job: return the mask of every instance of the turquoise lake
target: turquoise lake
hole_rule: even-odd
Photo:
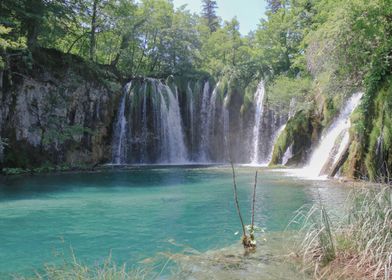
[[[29,275],[43,268],[44,264],[60,262],[69,256],[70,247],[81,262],[93,265],[104,261],[110,254],[115,262],[135,265],[147,258],[152,258],[160,252],[176,252],[182,249],[174,244],[183,244],[200,251],[223,248],[239,241],[240,235],[234,234],[241,229],[234,204],[231,171],[228,167],[172,167],[157,166],[129,168],[125,170],[113,169],[90,173],[61,174],[0,178],[0,279],[6,279],[12,274]],[[281,173],[265,169],[260,169],[256,201],[255,223],[269,232],[279,232],[284,230],[292,218],[295,211],[303,205],[321,200],[332,210],[339,211],[347,194],[347,189],[338,183],[327,181],[307,181],[285,176]],[[250,223],[250,212],[255,168],[245,167],[237,167],[237,173],[239,200],[246,222]]]

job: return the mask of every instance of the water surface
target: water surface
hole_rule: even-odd
[[[169,167],[158,166],[133,168],[125,170],[109,170],[96,173],[64,174],[0,178],[0,279],[6,278],[12,273],[29,274],[42,268],[45,263],[56,263],[68,257],[71,246],[80,260],[88,264],[100,263],[111,253],[113,259],[117,262],[135,265],[144,259],[153,257],[160,252],[176,253],[182,249],[178,244],[182,244],[203,252],[208,250],[219,249],[237,242],[240,236],[234,234],[241,230],[233,201],[233,194],[230,168],[224,167]],[[346,189],[336,183],[325,181],[304,181],[266,170],[261,170],[257,192],[256,223],[268,232],[279,232],[285,229],[295,211],[304,204],[321,200],[333,210],[339,209],[347,193]],[[250,221],[250,206],[255,168],[239,167],[237,171],[239,199],[246,221]]]

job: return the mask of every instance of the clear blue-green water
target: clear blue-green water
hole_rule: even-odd
[[[186,245],[200,251],[222,248],[239,241],[239,236],[234,233],[241,230],[233,199],[233,193],[230,168],[225,167],[142,167],[123,170],[110,170],[94,173],[65,174],[0,178],[0,280],[15,273],[28,275],[43,268],[45,263],[56,263],[68,257],[71,246],[79,260],[92,265],[102,262],[110,254],[116,262],[135,265],[144,259],[154,257],[160,252],[176,252],[182,249],[173,243]],[[255,218],[257,225],[265,228],[266,232],[283,231],[293,216],[294,211],[304,204],[315,202],[320,198],[332,209],[339,209],[348,191],[338,184],[325,181],[305,181],[284,176],[280,173],[262,170],[259,177]],[[254,168],[237,168],[239,200],[246,221],[250,221],[250,214]]]

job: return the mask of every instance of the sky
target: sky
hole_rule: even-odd
[[[235,15],[240,23],[240,30],[241,34],[245,35],[249,33],[250,31],[255,30],[260,20],[265,14],[265,0],[216,0],[218,5],[217,14],[224,20],[231,20]],[[173,0],[174,6],[179,7],[185,4],[187,4],[188,9],[193,12],[197,13],[201,13],[201,0]]]

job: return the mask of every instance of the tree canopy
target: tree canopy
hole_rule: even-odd
[[[201,0],[201,14],[191,13],[185,5],[176,9],[170,0],[61,0],[57,1],[41,0],[2,0],[0,4],[0,54],[4,62],[8,52],[21,48],[28,52],[38,48],[53,48],[66,53],[70,53],[95,63],[111,67],[122,77],[144,76],[165,77],[169,75],[191,75],[195,73],[208,73],[216,78],[226,73],[248,79],[259,79],[263,77],[272,85],[275,78],[285,77],[295,80],[311,77],[322,82],[324,77],[357,85],[376,72],[383,75],[390,70],[391,54],[392,5],[386,0],[355,0],[351,1],[337,0],[268,0],[266,17],[261,20],[257,29],[246,36],[239,33],[240,24],[236,18],[223,22],[216,14],[217,1]]]

